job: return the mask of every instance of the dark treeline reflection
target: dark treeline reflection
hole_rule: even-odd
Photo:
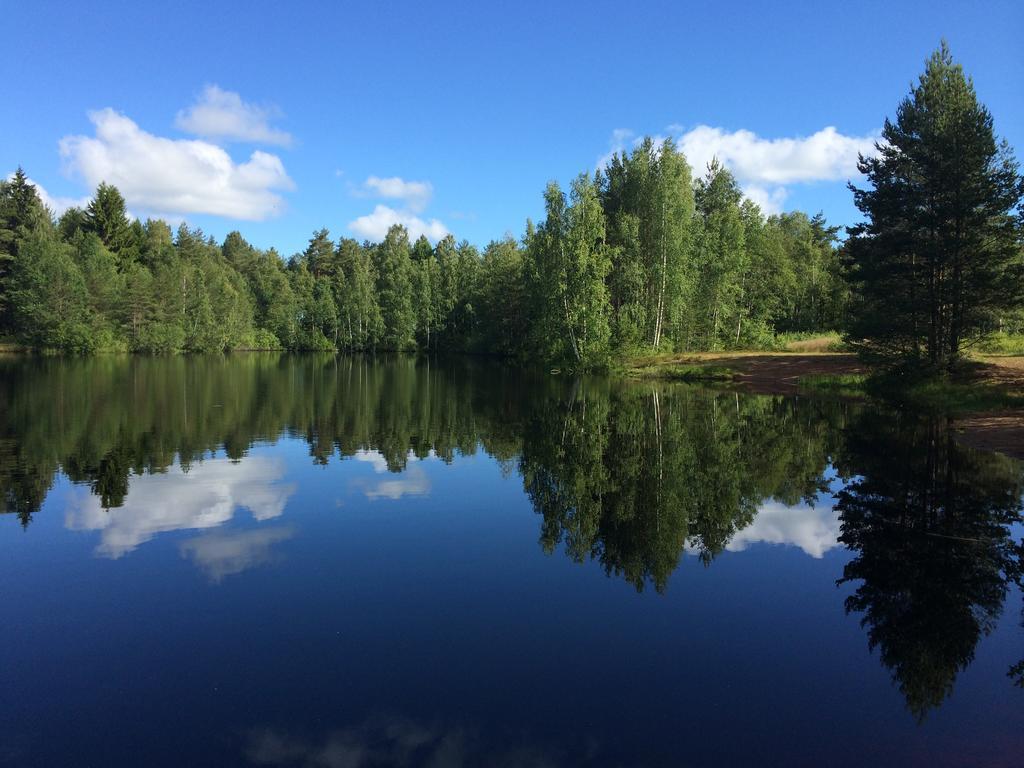
[[[992,630],[1002,612],[1009,585],[1021,578],[1021,543],[1015,540],[1010,525],[1021,522],[1021,465],[999,454],[976,452],[962,448],[954,441],[952,429],[942,420],[864,410],[845,432],[842,469],[853,478],[838,495],[843,543],[856,554],[845,567],[842,581],[857,585],[846,603],[848,612],[861,614],[871,648],[878,648],[882,662],[889,667],[912,712],[921,718],[950,694],[957,675],[972,661],[977,642]],[[1019,676],[1021,664],[1009,672]]]
[[[788,505],[811,500],[826,486],[825,474],[846,411],[840,405],[751,396],[648,384],[621,384],[597,379],[577,381],[553,397],[539,398],[528,410],[520,461],[524,487],[543,520],[541,543],[550,552],[562,541],[569,556],[581,561],[589,557],[600,561],[608,573],[620,575],[640,589],[648,582],[663,591],[686,546],[696,550],[709,563],[738,531],[751,524],[762,501],[774,498]]]
[[[391,471],[402,472],[409,456],[434,454],[446,461],[481,449],[523,477],[525,489],[543,519],[541,541],[548,551],[563,542],[573,559],[594,558],[641,589],[648,582],[663,590],[687,542],[708,562],[754,517],[759,503],[772,497],[788,505],[811,499],[825,485],[824,475],[847,410],[839,405],[711,392],[673,385],[552,377],[467,360],[278,355],[271,353],[229,357],[50,359],[0,361],[0,475],[7,512],[17,513],[26,526],[41,505],[59,469],[75,482],[88,484],[105,508],[123,505],[133,474],[164,472],[177,460],[185,467],[218,451],[241,461],[254,442],[288,435],[306,440],[313,461],[320,464],[364,450],[380,451]]]
[[[663,591],[687,550],[708,564],[772,501],[782,505],[815,504],[836,477],[843,486],[836,499],[842,542],[852,551],[840,583],[850,584],[847,611],[860,616],[869,638],[917,717],[941,703],[1003,610],[1010,583],[1021,578],[1021,546],[1010,527],[1021,519],[1021,468],[1015,461],[959,447],[946,422],[825,400],[737,395],[669,384],[550,376],[470,360],[276,355],[271,353],[218,357],[47,359],[0,359],[0,481],[6,510],[28,526],[59,471],[91,488],[106,508],[123,505],[135,474],[164,472],[178,460],[184,468],[217,451],[242,462],[253,443],[286,435],[306,440],[312,461],[323,465],[361,450],[378,450],[394,473],[404,470],[410,454],[447,460],[482,449],[520,477],[540,521],[540,544],[548,553],[561,549],[576,561],[591,560],[637,587]]]
[[[438,363],[405,358],[375,360],[361,357],[296,356],[267,353],[217,357],[56,359],[42,358],[0,360],[0,477],[5,511],[17,513],[26,526],[42,503],[59,468],[74,482],[88,483],[107,508],[123,504],[131,474],[163,472],[177,460],[185,467],[221,449],[230,459],[241,460],[256,440],[275,440],[282,434],[306,439],[314,461],[325,465],[334,453],[349,457],[361,448],[380,451],[392,472],[403,470],[410,450],[421,458],[431,451],[448,461],[458,452],[473,453],[482,439],[499,459],[516,456],[518,431],[502,404],[514,405],[501,389],[512,386],[508,372],[496,366],[469,365],[464,361]]]

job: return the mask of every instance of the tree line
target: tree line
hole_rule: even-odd
[[[836,231],[819,216],[791,213],[766,217],[742,195],[731,173],[716,163],[695,183],[684,157],[670,140],[659,144],[648,139],[591,177],[583,173],[572,184],[568,196],[553,182],[545,192],[545,218],[518,240],[510,236],[489,243],[482,251],[449,235],[433,245],[423,236],[412,242],[403,226],[393,226],[379,244],[333,238],[325,228],[314,233],[304,251],[286,260],[273,249],[260,251],[234,231],[219,243],[182,223],[175,231],[163,220],[130,220],[124,199],[115,187],[102,183],[85,209],[71,208],[55,220],[21,169],[0,185],[0,336],[33,348],[65,351],[206,352],[236,349],[469,351],[565,362],[581,368],[604,364],[614,355],[646,350],[703,350],[766,344],[776,332],[830,329],[839,326],[846,298],[839,271]]]
[[[732,173],[714,160],[698,178],[674,142],[646,139],[593,174],[579,174],[566,192],[552,181],[544,192],[545,215],[518,239],[508,235],[480,249],[447,235],[434,245],[396,225],[376,244],[314,232],[305,251],[285,259],[274,250],[258,250],[233,231],[219,244],[199,230],[155,220],[130,220],[118,189],[102,183],[86,209],[70,208],[55,221],[21,169],[0,185],[0,335],[34,348],[71,351],[206,352],[234,349],[468,351],[560,362],[582,370],[637,352],[765,348],[782,332],[843,331],[848,343],[875,358],[918,361],[948,371],[971,346],[997,330],[1024,331],[1024,183],[1010,147],[996,137],[992,115],[978,100],[973,84],[943,43],[883,131],[874,155],[859,159],[868,187],[850,187],[864,218],[840,244],[838,227],[799,212],[767,216],[743,195]]]

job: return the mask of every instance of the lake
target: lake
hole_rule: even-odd
[[[667,383],[559,376],[475,360],[249,354],[224,357],[3,358],[0,362],[0,603],[0,764],[20,766],[398,766],[1021,765],[1024,755],[1024,638],[1020,584],[1022,469],[1007,457],[961,448],[944,420],[829,399],[755,396]]]

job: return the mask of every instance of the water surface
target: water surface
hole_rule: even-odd
[[[1020,765],[1024,751],[1024,632],[1021,628],[1021,466],[1001,456],[962,449],[944,420],[836,401],[747,395],[660,383],[568,378],[471,361],[248,355],[223,358],[3,359],[0,363],[0,538],[0,708],[0,765],[360,766]]]

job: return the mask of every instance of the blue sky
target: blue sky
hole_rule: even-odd
[[[697,167],[715,153],[735,170],[746,190],[770,210],[822,210],[834,223],[849,224],[857,217],[844,183],[858,148],[868,145],[944,35],[995,116],[997,131],[1024,153],[1024,2],[737,3],[331,3],[58,3],[4,3],[3,112],[0,122],[0,174],[21,165],[57,208],[89,195],[100,178],[119,184],[134,215],[184,219],[218,238],[237,228],[258,247],[276,246],[285,256],[303,248],[313,230],[326,225],[334,236],[374,237],[396,219],[434,238],[447,231],[480,245],[507,232],[520,235],[527,217],[541,216],[543,185],[552,178],[564,183],[643,133],[678,136]]]

